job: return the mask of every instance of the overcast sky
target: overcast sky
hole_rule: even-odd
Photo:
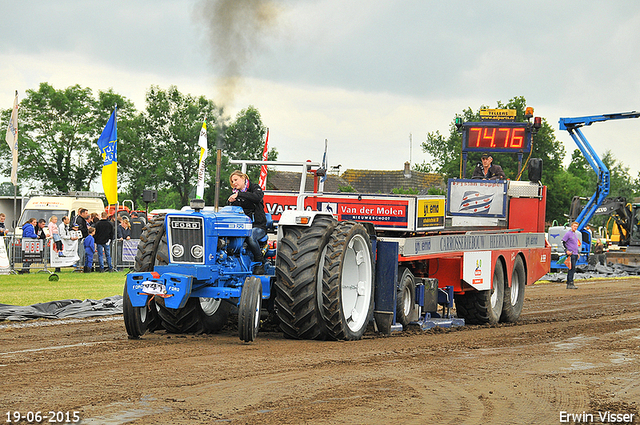
[[[270,131],[270,145],[278,150],[280,160],[321,160],[327,138],[329,163],[342,168],[397,170],[409,159],[414,164],[430,160],[419,148],[428,131],[446,133],[456,113],[520,96],[556,129],[556,137],[565,143],[568,159],[575,146],[568,133],[558,131],[558,118],[640,110],[640,1],[533,1],[327,0],[267,1],[235,0],[227,2],[191,0],[31,1],[5,2],[0,30],[0,104],[10,109],[15,89],[23,99],[26,89],[36,89],[42,81],[61,89],[77,84],[97,91],[111,88],[134,102],[138,110],[144,109],[144,94],[153,83],[164,89],[175,84],[181,92],[205,96],[226,107],[230,117],[250,105],[257,107]],[[594,124],[582,131],[601,157],[608,148],[636,177],[640,170],[640,118]],[[221,77],[239,75],[234,86],[224,86]]]

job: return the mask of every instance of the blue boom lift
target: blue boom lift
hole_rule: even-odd
[[[580,254],[577,265],[587,265],[591,246],[591,233],[585,228],[609,193],[610,187],[610,174],[608,169],[596,153],[581,131],[581,127],[590,125],[595,122],[640,117],[639,111],[626,112],[570,118],[559,118],[559,129],[568,131],[574,141],[597,175],[597,186],[595,191],[576,219],[579,224],[578,229],[582,234],[582,244]],[[552,256],[551,269],[567,269],[563,263],[557,263],[558,257],[564,253],[562,238],[569,229],[565,226],[557,226],[549,228],[549,241],[552,246]]]

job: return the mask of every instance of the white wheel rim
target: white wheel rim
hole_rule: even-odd
[[[519,273],[515,272],[512,277],[512,282],[510,290],[510,301],[512,306],[516,305],[518,300],[520,288],[520,277]]]
[[[342,308],[345,320],[349,328],[355,332],[359,331],[362,327],[367,319],[370,306],[372,289],[372,264],[368,242],[362,235],[356,234],[350,241],[348,246],[345,251],[341,280],[342,284],[341,291]]]
[[[139,308],[140,319],[143,324],[146,321],[147,317],[147,307],[145,306]]]
[[[497,290],[494,285],[493,291],[491,295],[491,307],[494,308],[496,307],[497,301]]]
[[[405,286],[403,291],[404,295],[403,311],[405,317],[408,317],[411,312],[412,306],[411,297],[412,299],[411,289],[409,286]]]
[[[496,261],[496,270],[494,270],[492,286],[491,300],[490,298],[492,310],[496,310],[495,309],[497,305],[498,297],[498,291],[503,289],[502,288],[498,288],[498,285],[502,285],[505,283],[499,282],[499,274],[496,274],[497,269],[497,265],[498,263]]]
[[[260,293],[258,293],[258,294],[255,311],[254,324],[254,333],[255,333],[259,326],[260,313],[261,299]]]
[[[221,299],[215,298],[209,298],[201,297],[199,299],[200,305],[204,313],[208,316],[215,314],[219,307],[221,303]]]

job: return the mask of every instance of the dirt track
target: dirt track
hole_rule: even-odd
[[[44,416],[54,412],[78,411],[83,424],[196,424],[205,423],[290,424],[381,423],[488,424],[544,424],[577,423],[574,419],[561,413],[592,415],[593,423],[602,423],[598,413],[610,412],[639,424],[640,375],[640,278],[610,281],[599,280],[578,282],[579,290],[567,291],[562,284],[539,284],[527,288],[524,311],[519,324],[493,327],[470,326],[456,330],[408,331],[387,337],[368,334],[358,342],[288,341],[276,332],[261,332],[253,344],[242,344],[233,330],[219,335],[177,336],[161,332],[146,335],[140,340],[128,340],[121,317],[79,320],[50,326],[5,327],[0,329],[1,423],[7,421],[7,412],[41,411]],[[49,324],[62,321],[34,321]]]

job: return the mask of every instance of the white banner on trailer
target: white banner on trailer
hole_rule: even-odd
[[[483,217],[497,217],[506,218],[507,194],[507,181],[477,180],[459,180],[449,179],[449,190],[447,206],[447,215],[452,216]]]

